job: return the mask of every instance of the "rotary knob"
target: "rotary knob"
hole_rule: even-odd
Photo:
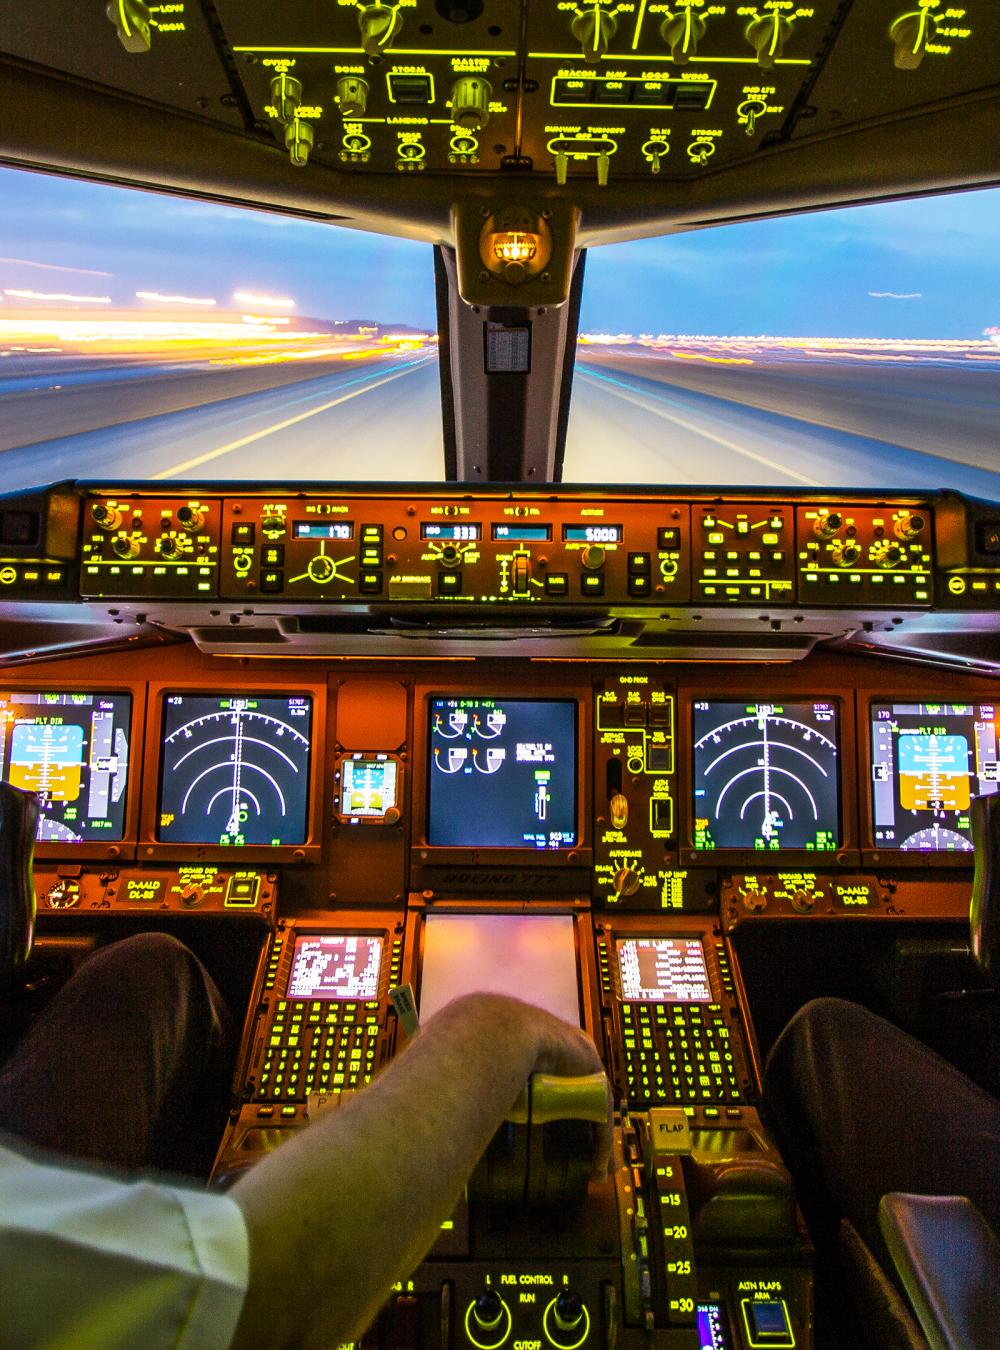
[[[134,559],[140,552],[140,543],[135,535],[117,535],[112,542],[112,549],[117,556],[125,560]]]
[[[346,118],[352,118],[362,116],[366,111],[369,88],[368,82],[361,77],[353,76],[344,76],[337,81],[336,96],[342,115]]]
[[[916,11],[905,14],[896,19],[890,26],[889,35],[894,45],[894,66],[901,70],[913,70],[919,67],[925,54],[928,41],[933,41],[936,33],[936,22],[924,7]]]
[[[97,526],[101,529],[112,532],[118,529],[122,522],[122,511],[115,506],[96,500],[91,506],[91,516]]]
[[[581,562],[584,568],[588,570],[597,570],[604,564],[605,558],[605,550],[601,547],[597,545],[589,545],[581,552]]]
[[[614,888],[617,895],[621,897],[629,897],[635,894],[639,888],[641,881],[639,874],[631,868],[623,867],[616,872],[614,878]]]
[[[583,1300],[575,1291],[564,1289],[557,1296],[553,1312],[555,1324],[558,1329],[565,1332],[571,1331],[578,1327],[583,1320],[584,1310]]]
[[[161,538],[159,546],[160,556],[169,559],[174,559],[181,555],[181,548],[179,542],[175,537],[167,535]]]
[[[894,521],[893,529],[896,537],[902,540],[910,540],[916,538],[923,530],[925,526],[925,518],[919,514],[906,511],[901,513]]]
[[[303,88],[301,80],[282,72],[271,80],[270,90],[272,103],[280,121],[286,125],[296,117],[298,109],[302,102]]]
[[[846,540],[841,547],[834,552],[834,561],[838,566],[845,567],[853,566],[861,559],[862,550],[855,540]]]
[[[115,27],[119,41],[126,52],[133,53],[144,53],[150,51],[151,41],[151,31],[150,10],[144,0],[111,0],[106,9],[106,14],[109,20]]]
[[[188,908],[192,908],[198,906],[204,898],[204,890],[202,886],[194,883],[187,883],[182,888],[180,894],[180,898],[183,905]]]
[[[792,21],[775,13],[753,19],[745,30],[746,39],[757,54],[758,63],[762,68],[769,69],[783,56],[784,44],[792,29]]]
[[[205,519],[204,511],[199,506],[185,505],[179,508],[176,513],[178,521],[183,529],[190,533],[194,533],[203,526]]]
[[[314,145],[315,133],[312,124],[299,118],[294,118],[285,128],[285,144],[292,164],[297,167],[304,167],[307,163]]]
[[[595,5],[592,9],[588,9],[579,14],[572,20],[571,31],[574,37],[580,42],[584,59],[591,64],[597,64],[606,53],[617,30],[617,22],[613,15]]]
[[[358,16],[362,48],[369,57],[379,57],[388,49],[402,28],[402,20],[396,8],[375,3],[360,10]]]
[[[813,533],[821,538],[829,538],[838,533],[843,524],[843,515],[838,512],[828,512],[818,516],[813,525]]]
[[[767,907],[767,893],[752,887],[739,886],[738,891],[743,907],[750,913],[759,913]]]
[[[898,544],[885,541],[875,550],[875,560],[879,566],[885,569],[894,568],[904,561],[906,556],[905,550]]]
[[[660,36],[670,48],[672,61],[678,65],[685,65],[690,58],[697,55],[698,44],[706,29],[706,20],[688,8],[675,14],[668,13],[660,27]]]
[[[489,82],[477,76],[466,76],[456,80],[451,89],[451,114],[453,124],[467,130],[481,130],[487,125],[489,118],[489,103],[493,91]]]
[[[816,900],[814,894],[810,891],[801,888],[793,890],[790,896],[790,902],[793,909],[800,913],[809,913],[815,908]]]

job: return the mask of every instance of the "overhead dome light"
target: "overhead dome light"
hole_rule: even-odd
[[[496,258],[503,262],[528,262],[536,255],[539,240],[534,236],[518,231],[511,231],[494,236],[493,245]]]
[[[551,233],[545,216],[522,206],[511,206],[500,209],[487,217],[480,236],[480,259],[489,274],[511,285],[517,285],[544,272],[551,256],[552,244]]]

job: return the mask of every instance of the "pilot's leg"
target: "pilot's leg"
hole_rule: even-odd
[[[880,1197],[891,1190],[969,1196],[1000,1233],[1000,1103],[918,1041],[862,1007],[837,999],[820,999],[807,1004],[794,1016],[771,1050],[765,1073],[765,1094],[782,1148],[795,1176],[807,1216],[818,1242],[830,1237],[841,1217],[849,1218],[873,1251],[888,1263],[876,1217]]]
[[[54,999],[0,1071],[0,1127],[36,1146],[85,1159],[103,1161],[126,1167],[156,1167],[197,1173],[210,1162],[211,1128],[220,1129],[218,1114],[229,1085],[226,1077],[230,1016],[211,978],[194,955],[172,936],[146,933],[105,947],[93,954]]]

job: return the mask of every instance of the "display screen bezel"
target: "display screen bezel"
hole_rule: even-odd
[[[115,680],[95,681],[61,680],[57,678],[42,682],[17,679],[0,681],[4,693],[55,693],[126,696],[130,697],[129,740],[130,756],[123,817],[123,833],[121,839],[91,839],[78,843],[36,840],[34,850],[36,860],[134,859],[136,855],[140,793],[145,739],[146,683],[123,683]]]
[[[254,679],[247,689],[239,691],[241,697],[308,697],[312,700],[310,757],[304,840],[299,844],[226,846],[215,843],[187,843],[160,840],[158,832],[163,735],[166,697],[177,694],[192,698],[221,698],[229,696],[231,691],[205,681],[170,680],[150,683],[148,710],[150,732],[145,750],[140,830],[140,857],[160,860],[225,861],[234,866],[260,862],[289,863],[318,862],[321,857],[322,778],[325,755],[327,692],[326,685],[272,678]]]
[[[587,772],[590,760],[587,750],[592,732],[592,712],[589,683],[582,691],[580,684],[546,683],[541,677],[528,701],[572,701],[576,710],[575,820],[577,845],[565,848],[535,848],[524,846],[431,845],[427,837],[431,748],[430,723],[432,700],[456,698],[490,698],[513,701],[525,698],[523,684],[513,687],[503,677],[454,680],[417,686],[414,699],[414,760],[411,778],[411,884],[418,889],[425,885],[442,884],[445,879],[438,868],[449,867],[449,876],[459,876],[453,868],[460,866],[462,888],[475,891],[484,885],[495,895],[511,891],[523,894],[525,885],[544,886],[544,894],[590,890],[589,869],[593,861],[590,793]]]
[[[871,722],[873,704],[926,703],[932,700],[927,690],[899,689],[879,689],[868,687],[858,689],[859,781],[859,811],[861,819],[862,861],[865,865],[875,866],[890,859],[894,868],[907,868],[972,872],[974,857],[972,852],[935,852],[903,849],[876,841],[872,787],[873,757]],[[949,697],[940,702],[994,703],[1000,705],[995,687],[973,690],[948,690]]]
[[[374,1002],[384,997],[388,984],[388,953],[385,931],[364,931],[336,926],[325,929],[296,929],[289,934],[290,954],[288,968],[283,980],[283,995],[285,999],[305,1002],[314,1001],[334,1004]],[[311,940],[345,939],[356,938],[379,945],[379,968],[376,980],[376,991],[368,998],[347,996],[341,997],[320,994],[298,995],[291,992],[292,979],[301,942]]]
[[[415,800],[414,821],[419,824],[416,837],[423,861],[445,861],[474,858],[480,862],[529,863],[545,866],[577,860],[584,845],[586,822],[585,799],[583,789],[585,768],[584,737],[588,732],[583,719],[583,702],[578,690],[540,688],[536,694],[526,695],[519,689],[507,692],[499,681],[477,682],[475,689],[463,689],[457,684],[449,688],[429,690],[418,704],[421,755],[418,770],[419,801]],[[575,798],[573,811],[575,843],[557,847],[534,847],[524,844],[431,844],[428,839],[430,820],[430,780],[432,757],[431,717],[434,702],[441,699],[495,699],[501,703],[561,703],[572,706],[574,715],[575,759],[573,774]]]
[[[678,690],[678,727],[685,730],[678,740],[679,782],[687,785],[678,802],[682,862],[752,866],[758,872],[780,872],[792,867],[807,867],[818,872],[829,867],[840,867],[860,863],[857,829],[857,814],[850,801],[847,786],[856,780],[856,731],[853,700],[826,690],[817,691],[813,684],[801,689],[787,688],[773,695],[773,701],[781,703],[827,703],[836,709],[839,742],[837,787],[840,842],[835,848],[820,851],[801,848],[762,850],[735,847],[706,849],[696,847],[694,823],[697,815],[694,797],[694,703],[756,703],[768,701],[768,690],[747,692],[748,679],[737,670],[733,672],[731,688],[726,688],[719,681],[703,691],[693,691],[690,686]],[[786,683],[779,677],[775,684]]]

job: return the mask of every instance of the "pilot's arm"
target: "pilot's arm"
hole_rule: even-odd
[[[409,1275],[428,1251],[487,1144],[533,1071],[569,1076],[591,1074],[603,1069],[593,1044],[584,1033],[526,1003],[494,995],[478,994],[460,998],[443,1009],[381,1076],[343,1108],[325,1116],[254,1167],[229,1193],[243,1212],[249,1235],[250,1271],[248,1291],[232,1346],[237,1350],[263,1350],[277,1346],[328,1347],[356,1337],[373,1318],[395,1280]],[[610,1134],[602,1130],[594,1165],[598,1175],[607,1171]]]

